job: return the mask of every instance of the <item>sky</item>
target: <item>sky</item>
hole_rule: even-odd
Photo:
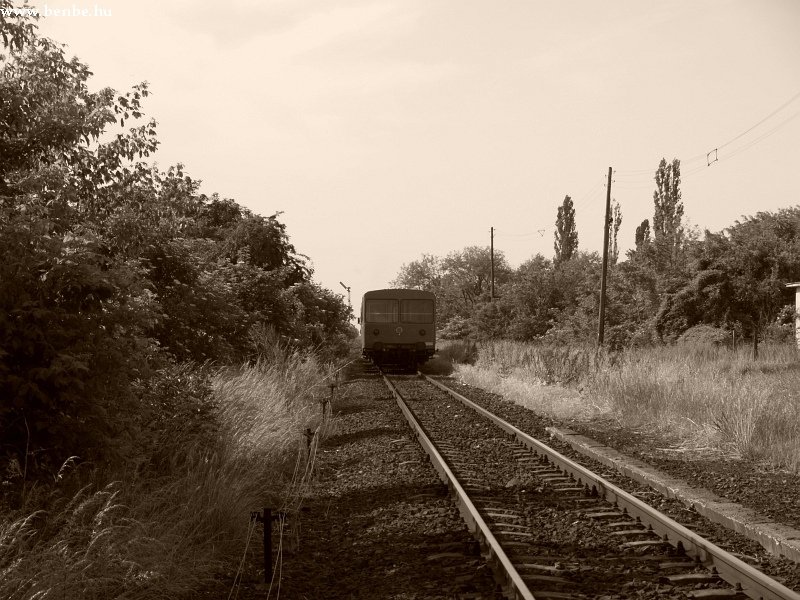
[[[632,246],[636,227],[653,213],[654,173],[661,159],[681,159],[685,219],[690,227],[719,231],[743,216],[800,204],[800,3],[796,0],[547,0],[231,0],[221,3],[198,0],[84,0],[35,3],[40,13],[39,32],[63,43],[95,73],[89,87],[125,90],[146,79],[152,92],[144,111],[158,121],[158,165],[163,169],[180,162],[208,195],[215,192],[267,217],[279,211],[295,249],[311,258],[317,282],[347,298],[340,282],[350,287],[355,310],[365,290],[387,287],[404,265],[425,253],[440,256],[474,245],[489,246],[490,227],[495,227],[495,246],[514,268],[537,253],[552,258],[556,212],[567,194],[574,200],[580,250],[601,252],[608,167],[613,167],[611,197],[620,204],[623,220],[618,239],[623,251]]]

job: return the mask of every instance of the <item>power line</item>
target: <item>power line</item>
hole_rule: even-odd
[[[798,92],[784,103],[758,122],[733,138],[727,142],[717,147],[717,149],[723,148],[742,137],[757,127],[765,122],[784,108],[800,97],[800,92]]]
[[[703,160],[704,164],[681,174],[688,175],[696,173],[716,162],[729,158],[748,149],[772,135],[794,118],[800,115],[800,111],[795,113],[768,131],[751,140],[741,147],[726,155],[719,157],[719,150],[725,148],[743,137],[762,125],[795,101],[800,97],[800,90],[783,103],[757,122],[732,138],[707,152],[701,153],[681,161],[682,165],[690,165],[695,161]],[[625,179],[630,178],[634,180],[646,174],[654,174],[653,168],[615,172],[615,176]],[[636,183],[636,181],[626,181],[626,183]]]
[[[746,150],[774,134],[786,124],[800,115],[800,111],[798,111],[768,131],[762,134],[758,137],[752,140],[745,145],[733,151],[723,158],[730,158]]]
[[[524,233],[508,233],[503,230],[499,230],[495,228],[494,230],[496,238],[499,234],[503,237],[528,237],[536,235],[543,236],[546,230],[542,229],[539,229],[535,231]]]

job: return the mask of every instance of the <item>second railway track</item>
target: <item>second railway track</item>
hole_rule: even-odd
[[[385,380],[439,474],[448,485],[459,510],[480,544],[508,598],[581,598],[708,597],[800,600],[798,594],[599,476],[433,380],[411,376],[393,376]]]

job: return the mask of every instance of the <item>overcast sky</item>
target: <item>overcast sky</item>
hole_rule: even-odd
[[[600,252],[607,168],[615,168],[612,195],[622,207],[621,246],[631,247],[636,226],[653,215],[653,174],[661,157],[682,159],[684,213],[691,225],[717,232],[743,215],[800,204],[800,0],[633,0],[601,2],[594,0],[349,0],[232,0],[214,3],[203,0],[56,1],[32,5],[41,10],[87,9],[107,16],[49,16],[40,20],[40,32],[64,43],[95,72],[90,85],[125,90],[146,79],[153,93],[144,108],[159,122],[159,167],[183,162],[189,174],[203,181],[202,192],[222,194],[265,216],[281,211],[295,248],[312,258],[316,281],[340,293],[340,280],[351,287],[356,310],[363,291],[387,286],[403,264],[428,253],[443,255],[470,245],[489,245],[489,226],[496,227],[495,245],[515,267],[538,252],[551,258],[556,210],[567,194],[575,201],[580,248]],[[719,161],[707,166],[706,153],[716,148]]]

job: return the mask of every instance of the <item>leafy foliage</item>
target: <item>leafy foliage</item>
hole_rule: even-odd
[[[577,250],[578,246],[578,235],[576,227],[574,206],[570,196],[566,195],[557,213],[554,248],[555,254],[554,262],[558,263],[570,260],[570,259]]]
[[[650,243],[650,227],[649,220],[645,219],[637,228],[635,234],[635,250],[641,250],[644,245]]]
[[[421,259],[404,265],[395,280],[391,282],[392,286],[427,290],[435,293],[437,297],[437,318],[440,324],[447,323],[456,316],[467,318],[471,316],[476,308],[489,299],[491,280],[491,261],[490,248],[486,247],[471,246],[459,251],[455,251],[442,258],[424,254]],[[508,280],[511,270],[502,252],[494,251],[494,269],[496,286],[501,286]]]
[[[748,217],[719,233],[706,232],[704,239],[682,225],[683,209],[680,186],[680,160],[661,160],[655,175],[653,220],[645,219],[636,229],[635,246],[620,263],[617,259],[616,240],[622,209],[614,203],[609,244],[612,266],[607,283],[605,343],[612,350],[694,339],[713,331],[727,339],[729,331],[750,338],[756,354],[759,339],[768,331],[781,338],[790,335],[794,310],[788,307],[785,283],[800,280],[800,207],[787,208],[774,213],[764,212]],[[555,258],[551,261],[538,254],[513,270],[501,259],[497,300],[491,304],[485,291],[488,252],[470,247],[442,258],[430,255],[404,266],[394,283],[434,291],[439,299],[439,319],[445,339],[470,337],[594,345],[598,323],[600,263],[598,255],[577,251],[572,200],[567,196],[557,212]]]
[[[620,206],[618,202],[615,199],[612,204],[612,215],[610,219],[611,234],[609,238],[609,262],[612,266],[617,263],[619,256],[618,235],[622,220],[622,214]]]
[[[656,321],[660,336],[674,337],[696,324],[703,323],[728,327],[740,324],[751,337],[756,354],[758,338],[763,328],[775,320],[786,303],[785,283],[797,280],[800,276],[800,208],[794,207],[773,213],[765,212],[749,217],[718,234],[706,232],[705,240],[694,249],[695,260],[692,268],[694,275],[690,282],[675,293],[666,297]]]
[[[348,348],[350,310],[342,298],[313,282],[305,257],[295,251],[278,213],[267,218],[253,214],[231,200],[199,193],[200,182],[187,175],[180,164],[162,171],[144,162],[158,147],[155,121],[145,119],[143,103],[150,93],[145,82],[120,95],[110,89],[89,91],[90,69],[76,59],[67,59],[63,47],[36,34],[35,24],[21,17],[1,21],[4,50],[0,56],[0,257],[0,420],[0,464],[19,464],[26,476],[54,473],[68,456],[101,464],[129,462],[146,449],[182,439],[208,420],[208,396],[203,377],[186,365],[210,361],[219,364],[256,360],[260,350],[251,332],[268,328],[297,349],[317,349],[331,359]]]
[[[662,273],[674,267],[679,259],[678,255],[683,237],[683,230],[681,224],[683,213],[683,205],[681,200],[680,179],[680,160],[674,159],[669,165],[663,157],[655,174],[656,189],[653,194],[654,206],[653,229],[655,253],[655,266],[658,272]]]

